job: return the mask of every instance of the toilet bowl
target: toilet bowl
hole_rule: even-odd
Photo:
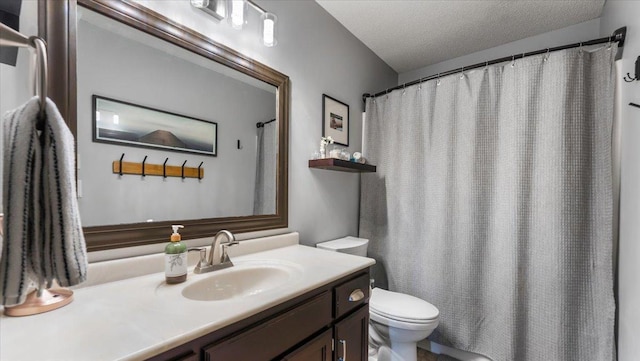
[[[375,288],[371,291],[369,303],[370,314],[369,331],[369,361],[417,361],[417,342],[428,337],[438,325],[439,315],[438,309],[426,301],[410,295]],[[361,256],[365,256],[369,240],[355,237],[346,237],[340,239],[316,244],[318,248]]]
[[[379,354],[378,361],[417,361],[417,342],[429,336],[439,323],[439,312],[437,308],[424,300],[405,294],[374,288],[371,293],[369,305],[370,309],[370,322],[369,326],[370,340],[370,360],[376,360],[375,354]],[[391,357],[387,360],[383,353],[375,352],[382,347],[389,347]]]

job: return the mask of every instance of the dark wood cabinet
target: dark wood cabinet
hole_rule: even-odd
[[[333,340],[333,334],[331,328],[310,341],[301,346],[293,352],[289,354],[282,359],[284,361],[329,361],[333,360],[332,344]]]
[[[366,361],[368,358],[368,333],[369,311],[368,306],[360,308],[356,311],[348,316],[343,320],[337,323],[334,327],[334,334],[335,346],[334,361],[346,360],[351,361]]]
[[[236,336],[208,347],[204,349],[204,360],[209,361],[242,360],[271,360],[285,352],[293,346],[303,341],[309,336],[331,323],[331,295],[328,291],[287,312],[250,329]]]
[[[313,290],[239,322],[201,337],[151,358],[155,361],[181,360],[188,361],[223,361],[240,360],[263,361],[279,360],[298,361],[333,361],[344,360],[345,355],[347,361],[366,361],[368,345],[369,291],[369,270],[362,270],[331,283]]]

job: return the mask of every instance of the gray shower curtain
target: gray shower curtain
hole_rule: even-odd
[[[615,45],[592,51],[573,49],[532,57],[447,77],[398,90],[366,102],[366,157],[379,167],[377,173],[362,175],[360,236],[370,239],[370,253],[387,272],[374,272],[380,279],[387,278],[389,289],[414,295],[433,303],[440,311],[440,324],[434,335],[441,342],[457,348],[484,354],[496,361],[614,360],[614,310],[612,267],[612,178],[611,141],[613,110]]]
[[[256,166],[256,173],[254,195],[254,206],[253,215],[275,214],[276,200],[276,172],[277,150],[277,122],[264,123],[262,127],[257,128],[257,143]]]

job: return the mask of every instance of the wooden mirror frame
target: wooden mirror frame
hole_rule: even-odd
[[[75,136],[77,120],[76,55],[76,36],[77,6],[80,5],[122,23],[171,43],[277,87],[278,145],[276,201],[276,214],[155,222],[83,227],[88,251],[94,251],[151,244],[167,241],[171,224],[177,222],[184,225],[183,239],[210,237],[220,230],[225,229],[239,233],[288,227],[288,149],[289,127],[289,79],[286,75],[241,54],[167,18],[145,7],[127,0],[56,0],[52,1],[39,1],[39,35],[47,41],[49,61],[49,84],[48,92]]]

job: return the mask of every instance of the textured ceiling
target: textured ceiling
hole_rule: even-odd
[[[417,69],[446,60],[596,18],[600,16],[605,0],[516,0],[504,1],[482,0],[424,0],[420,1],[398,0],[315,0],[319,4],[396,71],[400,73]]]

